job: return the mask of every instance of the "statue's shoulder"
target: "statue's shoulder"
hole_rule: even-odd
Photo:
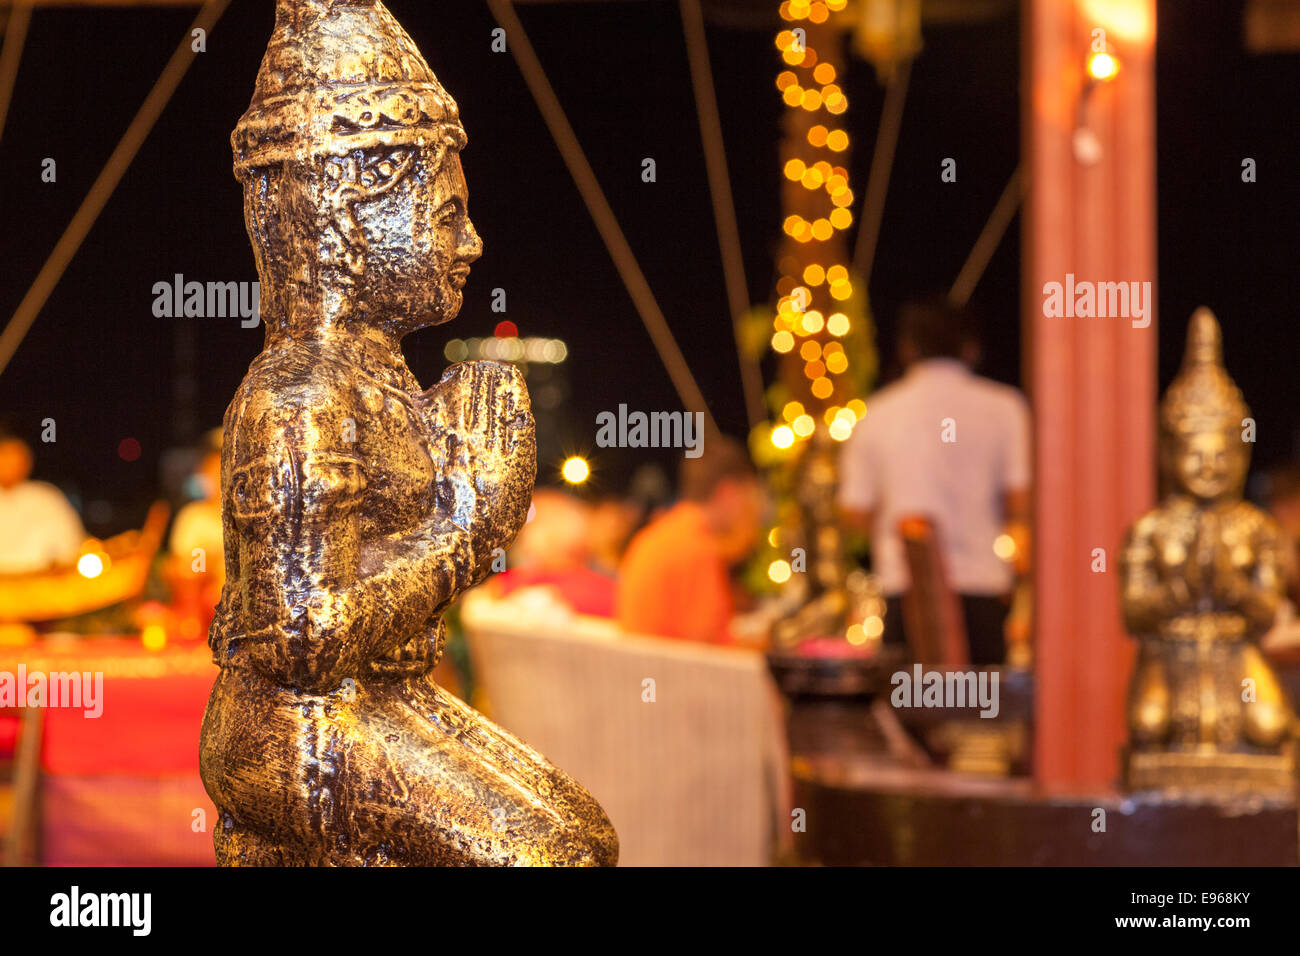
[[[355,439],[358,421],[364,411],[353,378],[335,362],[323,361],[306,348],[284,348],[273,352],[265,351],[255,359],[226,411],[224,429],[231,467],[235,469],[291,460],[357,459]]]
[[[1257,540],[1279,540],[1282,535],[1281,528],[1273,517],[1253,504],[1244,500],[1234,503],[1229,513],[1231,524],[1239,535],[1247,535]]]
[[[223,469],[229,490],[224,504],[238,525],[277,519],[285,507],[296,507],[295,502],[310,501],[317,509],[336,508],[357,500],[365,486],[365,468],[356,448],[356,392],[349,376],[334,363],[318,361],[306,349],[282,349],[272,353],[264,352],[255,359],[226,412],[224,428]]]
[[[352,379],[338,363],[325,360],[313,350],[299,345],[264,351],[255,358],[234,396],[227,412],[227,427],[253,426],[276,427],[296,420],[322,424],[336,418],[341,422],[355,412],[357,390]]]
[[[1148,541],[1158,536],[1163,529],[1169,525],[1170,513],[1164,507],[1158,507],[1143,514],[1130,525],[1125,539],[1131,542],[1139,542]]]

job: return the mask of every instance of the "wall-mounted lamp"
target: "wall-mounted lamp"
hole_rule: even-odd
[[[1077,106],[1075,130],[1072,143],[1074,155],[1077,161],[1086,165],[1093,165],[1100,160],[1102,153],[1101,140],[1087,123],[1087,107],[1096,86],[1112,81],[1119,71],[1120,63],[1113,50],[1107,44],[1104,49],[1090,52],[1085,67],[1087,78],[1081,90]]]
[[[1115,77],[1119,69],[1119,63],[1116,57],[1109,51],[1098,51],[1090,54],[1087,60],[1087,72],[1090,79],[1088,85],[1089,90],[1097,82],[1107,82]],[[1088,90],[1085,90],[1084,96],[1088,96]]]

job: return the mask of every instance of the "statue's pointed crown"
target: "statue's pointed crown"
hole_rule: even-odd
[[[1224,368],[1222,356],[1222,339],[1220,327],[1213,313],[1208,308],[1200,307],[1191,317],[1182,367],[1166,393],[1161,406],[1161,424],[1170,433],[1183,434],[1239,428],[1249,412],[1240,391]]]
[[[449,135],[460,149],[466,140],[455,101],[445,91],[411,39],[379,0],[277,0],[275,27],[260,68],[252,101],[232,133],[236,175],[242,178],[252,168],[325,155],[343,155],[354,149],[380,146],[423,145]]]

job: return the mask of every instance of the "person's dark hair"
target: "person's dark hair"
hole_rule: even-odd
[[[936,295],[904,303],[899,312],[899,342],[909,344],[921,359],[962,357],[963,347],[975,338],[975,330],[966,309],[952,303],[945,296]]]
[[[679,496],[684,500],[697,502],[707,500],[724,480],[740,478],[757,479],[757,472],[744,447],[740,442],[730,437],[713,434],[703,440],[702,453],[698,458],[684,458],[679,471]]]

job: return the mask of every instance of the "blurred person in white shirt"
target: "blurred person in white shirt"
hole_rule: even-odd
[[[5,424],[0,423],[0,574],[17,574],[41,571],[56,565],[70,565],[76,561],[86,536],[79,516],[60,490],[49,483],[31,480],[33,454],[27,443]]]
[[[900,312],[899,359],[906,372],[900,380],[876,392],[841,454],[839,504],[844,523],[870,534],[873,564],[886,599],[884,643],[905,644],[901,608],[911,581],[898,523],[902,517],[924,515],[935,524],[947,580],[961,600],[973,665],[996,665],[1006,662],[1005,624],[1016,579],[1016,567],[995,552],[995,541],[1005,533],[1023,550],[1026,546],[1031,472],[1029,408],[1019,390],[974,374],[970,367],[978,357],[978,340],[966,314],[940,297],[906,304]]]

